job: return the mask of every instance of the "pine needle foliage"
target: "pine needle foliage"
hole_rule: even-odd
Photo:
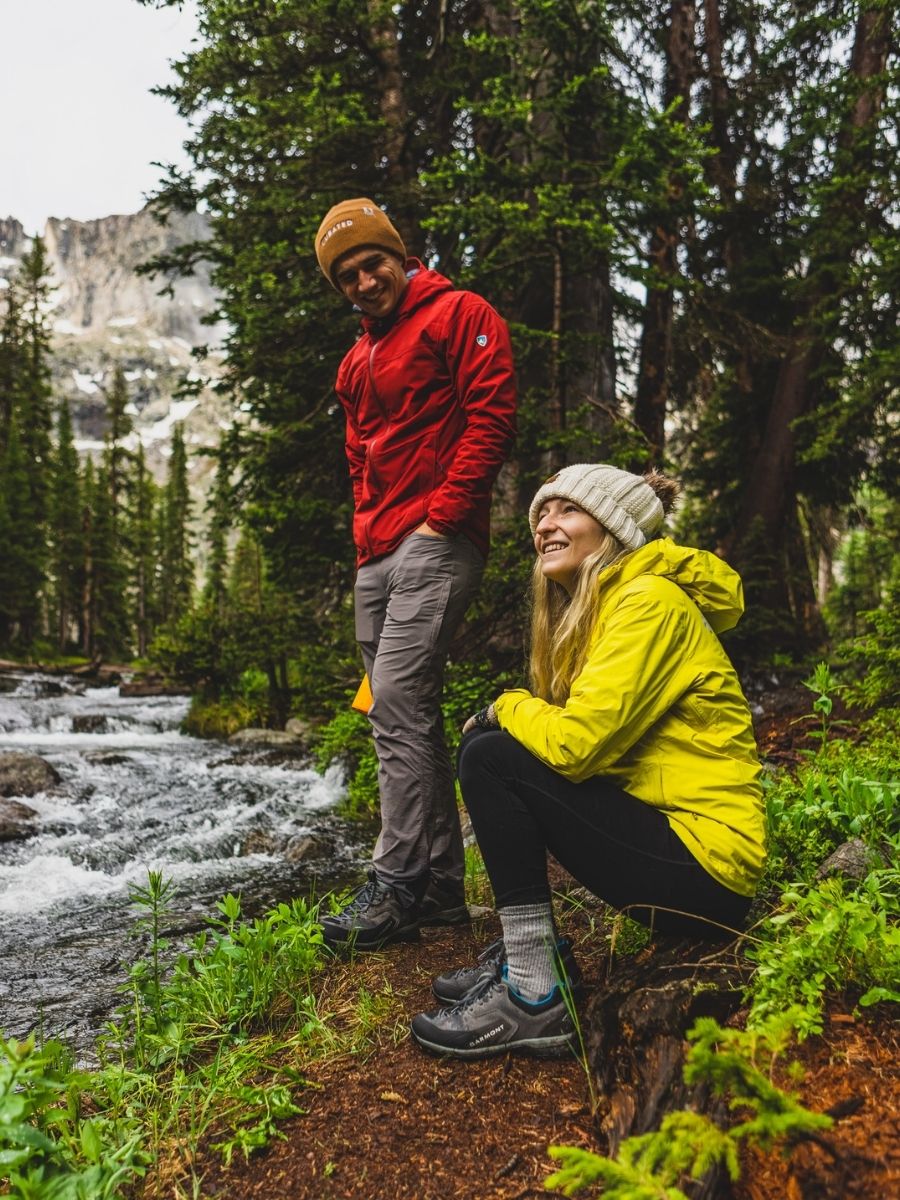
[[[705,1116],[689,1111],[670,1113],[657,1131],[625,1139],[615,1160],[575,1147],[551,1147],[548,1153],[564,1165],[544,1182],[546,1186],[570,1196],[599,1184],[605,1200],[689,1200],[681,1185],[685,1179],[697,1180],[716,1167],[725,1171],[733,1182],[740,1178],[739,1153],[742,1142],[765,1148],[814,1134],[831,1126],[831,1117],[806,1110],[792,1093],[781,1090],[770,1081],[774,1064],[791,1040],[797,1014],[789,1009],[753,1032],[724,1028],[711,1018],[700,1018],[688,1035],[691,1045],[684,1071],[686,1083],[706,1083],[716,1095],[727,1096],[731,1110],[749,1115],[724,1130]]]

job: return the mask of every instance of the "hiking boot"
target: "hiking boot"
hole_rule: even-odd
[[[419,906],[419,926],[449,926],[467,924],[471,921],[462,883],[457,886],[441,884],[431,879]]]
[[[562,1057],[572,1052],[576,1045],[575,1026],[561,988],[557,984],[546,998],[536,1003],[527,1002],[508,986],[505,978],[484,978],[459,1004],[430,1013],[420,1013],[412,1021],[411,1032],[418,1044],[430,1052],[462,1058],[484,1057],[513,1051],[526,1053],[539,1057]]]
[[[418,902],[405,898],[399,889],[380,880],[374,872],[369,872],[368,881],[355,892],[340,913],[323,917],[321,923],[325,943],[334,948],[354,948],[360,951],[376,950],[393,942],[414,940],[418,938]]]
[[[474,965],[454,970],[441,975],[433,980],[432,991],[438,1001],[446,1005],[453,1005],[458,1003],[485,979],[499,979],[506,957],[504,942],[502,936],[490,944],[480,952]]]
[[[506,960],[505,945],[501,937],[482,950],[473,966],[448,972],[435,978],[431,990],[439,1002],[450,1005],[458,1003],[485,978],[499,979]],[[555,964],[559,978],[567,984],[574,998],[578,1000],[583,992],[583,980],[581,971],[573,954],[571,940],[567,937],[563,937],[557,942]]]

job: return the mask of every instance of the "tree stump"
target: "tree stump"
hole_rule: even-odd
[[[686,1034],[699,1017],[712,1017],[722,1023],[738,1009],[746,971],[735,952],[737,943],[719,946],[682,939],[660,938],[636,956],[614,960],[608,976],[589,1002],[584,1016],[585,1046],[598,1097],[599,1128],[607,1156],[615,1155],[624,1138],[656,1130],[667,1113],[689,1108],[723,1125],[728,1108],[703,1085],[688,1086],[682,1077],[687,1050]],[[696,1200],[719,1200],[730,1195],[729,1180],[720,1172],[711,1172],[701,1180],[681,1185]]]

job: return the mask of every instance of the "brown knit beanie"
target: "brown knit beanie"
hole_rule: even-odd
[[[315,237],[315,251],[320,268],[331,284],[338,289],[332,273],[335,265],[341,257],[354,250],[367,246],[375,246],[395,254],[405,263],[407,256],[406,248],[398,232],[382,210],[370,199],[363,197],[343,201],[331,208],[323,220]]]
[[[559,498],[573,501],[592,516],[628,550],[638,549],[662,529],[666,506],[645,478],[605,464],[574,464],[564,468],[544,482],[535,495],[529,510],[529,522],[532,534],[536,531],[541,507],[550,499]]]

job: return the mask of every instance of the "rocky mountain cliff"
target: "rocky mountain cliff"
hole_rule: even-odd
[[[148,465],[159,480],[164,479],[173,423],[182,421],[190,459],[191,485],[201,504],[211,475],[210,461],[196,451],[217,443],[222,429],[235,417],[230,407],[206,385],[195,399],[175,399],[176,390],[185,379],[213,381],[220,375],[222,327],[201,325],[201,318],[215,307],[215,294],[202,263],[191,278],[174,281],[172,297],[158,295],[165,281],[135,274],[137,267],[165,249],[210,236],[208,224],[202,214],[173,215],[168,225],[161,227],[146,209],[134,215],[117,215],[85,222],[50,218],[43,233],[52,272],[53,289],[49,317],[53,335],[55,395],[69,402],[80,452],[98,453],[105,429],[104,390],[109,386],[115,365],[122,365],[130,389],[130,414],[146,452]],[[0,220],[0,289],[4,288],[32,241],[13,217]],[[199,362],[191,353],[198,346],[209,346],[209,352]]]

